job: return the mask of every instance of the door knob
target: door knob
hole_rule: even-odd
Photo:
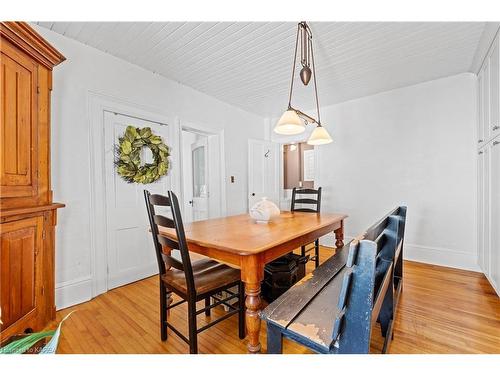
[[[255,193],[250,194],[253,196],[255,196]]]
[[[193,200],[190,200],[188,203],[191,205],[193,205]]]

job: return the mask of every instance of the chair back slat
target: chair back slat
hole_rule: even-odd
[[[317,189],[301,188],[298,189],[296,188],[293,189],[297,191],[297,193],[302,194],[318,194],[318,190]]]
[[[320,187],[317,189],[301,189],[293,188],[292,192],[291,211],[294,212],[304,212],[319,213],[321,208],[321,192],[322,188]],[[300,198],[301,195],[316,195],[316,199],[312,198]],[[313,207],[302,207],[302,205],[309,205]],[[297,204],[301,205],[301,207],[296,207]]]
[[[295,199],[295,203],[306,204],[310,204],[315,205],[319,202],[315,199],[305,198],[297,198],[299,199]]]
[[[183,271],[184,271],[184,267],[182,263],[175,258],[171,256],[168,256],[164,254],[163,257],[164,260],[167,267],[172,267],[178,270]]]
[[[150,197],[150,203],[155,206],[171,206],[170,199],[167,197],[162,195],[156,194],[151,194]]]
[[[164,246],[171,249],[179,250],[179,243],[161,234],[158,234],[157,237],[158,242],[163,246]]]
[[[175,228],[175,224],[173,220],[164,216],[156,214],[155,214],[153,218],[154,219],[154,223],[158,225],[159,226],[170,228]]]
[[[172,267],[184,272],[188,293],[195,295],[196,291],[194,282],[194,278],[190,258],[177,196],[171,191],[168,192],[168,197],[157,194],[150,194],[148,190],[144,190],[146,205],[158,264],[160,277],[166,273],[170,267]],[[172,219],[155,213],[155,206],[170,207],[172,215]],[[175,229],[176,235],[176,240],[173,239],[159,233],[159,226]],[[168,254],[163,253],[163,245],[171,250],[179,250],[181,257],[181,261]]]
[[[314,209],[306,208],[296,208],[292,211],[295,212],[305,212],[316,213],[318,212]]]

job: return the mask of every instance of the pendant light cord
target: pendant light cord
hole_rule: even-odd
[[[311,54],[313,73],[315,95],[317,111],[318,121],[317,120],[318,126],[321,126],[320,115],[319,104],[317,86],[316,73],[315,68],[314,51],[312,43],[312,32],[310,32],[309,35],[309,40],[311,44],[310,48]],[[309,30],[310,31],[309,27],[307,26]]]
[[[294,59],[292,69],[291,84],[290,89],[289,96],[288,109],[292,108],[291,106],[291,102],[293,90],[294,80],[294,75],[296,63],[297,53],[301,24],[300,22],[298,25],[297,31],[296,42],[295,46]]]
[[[288,109],[294,109],[291,105],[291,101],[293,92],[294,78],[298,48],[299,38],[301,39],[301,46],[304,47],[307,45],[306,50],[307,56],[311,56],[313,78],[314,80],[314,85],[315,97],[317,113],[318,118],[316,122],[318,126],[321,126],[319,104],[317,86],[316,74],[315,67],[314,52],[312,38],[312,32],[306,22],[300,22],[298,25],[297,32],[292,70],[291,82],[289,96]],[[297,112],[303,115],[305,115],[303,112],[295,110]],[[304,53],[303,48],[301,50],[302,55]],[[307,42],[302,46],[304,40]],[[311,118],[307,114],[306,117]]]

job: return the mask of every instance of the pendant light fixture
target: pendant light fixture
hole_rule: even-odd
[[[305,127],[308,123],[315,124],[316,127],[307,142],[309,145],[319,145],[331,143],[332,139],[325,128],[321,126],[317,87],[312,38],[312,33],[306,22],[300,22],[298,25],[294,56],[290,89],[288,107],[279,120],[274,129],[275,133],[286,135],[292,135],[299,134],[305,131]],[[300,77],[303,84],[307,85],[312,77],[313,78],[317,115],[316,119],[295,108],[291,105],[298,48],[300,42],[301,52],[301,62],[302,68],[300,72]]]

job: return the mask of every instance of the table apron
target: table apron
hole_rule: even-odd
[[[342,222],[337,222],[332,224],[305,234],[266,250],[259,253],[239,254],[210,247],[207,247],[194,243],[188,241],[189,251],[200,254],[227,264],[233,267],[242,268],[245,262],[243,258],[250,257],[257,257],[261,263],[266,264],[299,247],[311,243],[320,237],[332,232],[342,227]],[[171,249],[164,246],[163,251],[167,254],[169,254]]]
[[[266,251],[262,253],[262,261],[266,264],[279,257],[290,252],[303,245],[306,245],[313,242],[317,239],[340,228],[342,225],[341,221],[336,223],[332,224],[308,233],[289,241],[281,244]]]

